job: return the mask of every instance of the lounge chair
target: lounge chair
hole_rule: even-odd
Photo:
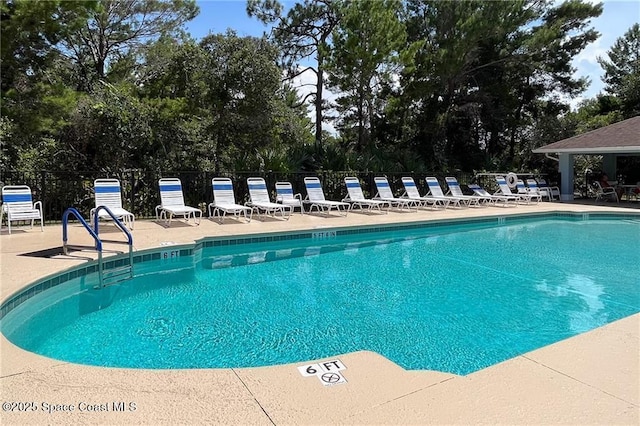
[[[531,202],[532,196],[528,194],[513,193],[507,183],[506,179],[502,176],[495,176],[496,182],[499,186],[499,190],[493,195],[500,195],[516,197],[518,202],[525,202],[528,204]]]
[[[296,208],[300,209],[301,214],[304,214],[304,209],[303,204],[302,197],[300,193],[296,193],[294,194],[292,186],[290,182],[276,182],[275,186],[276,190],[276,203],[280,203],[291,208],[292,214]]]
[[[482,197],[486,201],[493,203],[495,205],[501,204],[504,206],[517,206],[518,197],[513,195],[509,196],[505,195],[501,195],[491,194],[483,188],[476,184],[468,184],[469,189],[473,190],[475,195]]]
[[[331,210],[335,208],[339,213],[342,212],[346,216],[350,207],[350,203],[326,200],[324,194],[321,183],[317,177],[305,177],[304,180],[305,186],[307,190],[307,197],[303,202],[310,205],[309,211],[311,212],[314,207],[320,212],[329,214]]]
[[[2,205],[0,208],[0,227],[5,213],[7,214],[7,222],[9,234],[11,234],[11,222],[22,221],[29,221],[32,229],[35,220],[40,220],[41,228],[43,232],[43,222],[42,201],[32,202],[32,195],[30,187],[23,185],[9,185],[2,187]]]
[[[361,209],[367,208],[368,211],[375,207],[378,211],[382,212],[382,208],[386,206],[386,214],[391,204],[387,201],[370,199],[365,198],[358,178],[354,177],[345,177],[344,181],[347,188],[348,196],[341,201],[350,203],[349,211],[355,206]]]
[[[527,204],[535,200],[537,205],[542,199],[542,195],[536,189],[535,191],[530,188],[526,187],[522,179],[518,179],[516,182],[516,194],[522,197],[527,201]]]
[[[537,182],[534,178],[529,178],[526,182],[527,187],[529,192],[537,194],[539,194],[541,201],[545,196],[549,201],[553,201],[552,195],[550,190],[544,189],[539,187]]]
[[[413,178],[411,177],[402,177],[402,181],[405,193],[401,197],[416,201],[422,206],[429,207],[427,206],[436,207],[441,206],[446,209],[450,202],[449,199],[440,198],[425,196],[421,196]]]
[[[163,178],[159,180],[161,204],[155,207],[156,220],[164,219],[167,226],[171,226],[171,221],[174,216],[182,217],[188,221],[193,218],[196,224],[199,225],[202,214],[201,210],[184,204],[184,198],[180,179],[176,178]]]
[[[463,193],[457,180],[455,177],[444,177],[448,187],[448,193],[453,196],[460,199],[467,201],[469,205],[473,205],[480,206],[481,202],[488,201],[483,197],[476,195],[466,195]]]
[[[603,187],[600,182],[596,180],[595,182],[596,192],[596,201],[599,201],[601,199],[610,199],[619,202],[618,194],[616,190],[613,186],[607,187]]]
[[[232,181],[228,178],[213,178],[212,181],[213,195],[214,201],[208,205],[208,212],[210,218],[218,216],[221,223],[228,213],[232,213],[235,217],[239,217],[242,214],[247,221],[251,221],[251,214],[247,219],[247,213],[252,213],[253,209],[249,207],[242,205],[236,203],[235,198]]]
[[[373,198],[388,202],[394,207],[401,209],[407,208],[409,210],[413,207],[415,207],[417,212],[418,207],[421,205],[421,201],[415,199],[407,198],[399,198],[394,196],[386,177],[382,176],[383,177],[375,177],[374,180],[377,190],[377,195]]]
[[[455,206],[461,207],[465,206],[469,206],[470,202],[461,198],[453,196],[445,196],[445,195],[441,188],[438,180],[434,177],[426,177],[425,180],[428,186],[430,196],[431,196],[437,199],[447,199]]]
[[[105,211],[97,208],[101,206],[107,207],[117,219],[121,220],[129,229],[133,229],[135,218],[134,214],[126,210],[122,206],[122,198],[120,181],[117,179],[96,179],[94,182],[94,189],[95,207],[90,210],[90,220],[92,224],[97,210],[98,218],[109,220],[113,218]]]
[[[555,199],[560,199],[560,190],[558,186],[552,186],[547,183],[545,179],[541,178],[537,180],[538,186],[539,187],[541,191],[547,191],[550,195],[551,200],[553,201]]]
[[[245,204],[252,209],[252,215],[254,210],[258,211],[258,215],[262,214],[275,216],[279,211],[283,219],[289,219],[292,211],[294,207],[271,202],[265,180],[259,177],[247,178],[247,182],[249,193],[250,201]]]

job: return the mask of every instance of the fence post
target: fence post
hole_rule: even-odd
[[[42,203],[43,217],[44,218],[46,210],[47,205],[48,207],[48,203],[46,200],[46,171],[41,171],[40,176],[40,184],[39,182]]]
[[[266,182],[267,188],[274,188],[275,186],[275,184],[273,176],[273,172],[272,170],[268,170],[266,174]]]
[[[135,169],[131,169],[129,170],[130,176],[129,175],[130,189],[130,207],[131,211],[135,214],[138,214],[138,211],[136,211],[135,196]]]

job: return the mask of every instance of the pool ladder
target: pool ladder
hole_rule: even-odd
[[[124,224],[118,219],[115,216],[107,206],[100,206],[96,208],[94,216],[94,228],[92,229],[81,214],[74,208],[67,208],[63,214],[62,222],[63,226],[63,252],[66,256],[71,249],[80,250],[88,248],[93,249],[98,252],[98,271],[99,283],[97,288],[102,288],[113,285],[128,279],[133,278],[133,239],[131,234]],[[99,237],[99,218],[98,213],[102,210],[106,211],[113,220],[117,227],[126,235],[129,248],[128,253],[128,264],[121,266],[112,268],[106,271],[104,269],[103,254],[103,242],[124,244],[126,242],[115,240],[104,240]],[[94,247],[68,245],[68,219],[71,214],[78,220],[94,239],[95,243]]]

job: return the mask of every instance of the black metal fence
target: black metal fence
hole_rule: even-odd
[[[275,199],[275,183],[279,181],[289,181],[295,190],[305,196],[304,178],[308,176],[316,176],[321,180],[326,199],[340,200],[346,196],[346,189],[343,179],[348,176],[359,177],[365,197],[373,197],[375,193],[374,176],[386,176],[392,189],[400,196],[403,188],[401,177],[412,176],[422,195],[427,192],[425,178],[428,174],[337,171],[321,171],[313,173],[251,172],[232,172],[220,173],[192,171],[169,171],[158,172],[142,170],[126,170],[113,174],[95,171],[64,172],[58,171],[0,171],[0,185],[26,185],[30,187],[35,201],[42,201],[44,210],[45,221],[50,222],[60,221],[63,213],[68,207],[74,207],[86,216],[95,205],[93,188],[95,178],[115,178],[120,180],[124,207],[140,218],[149,218],[155,216],[155,207],[160,203],[158,183],[159,178],[176,177],[181,179],[186,205],[199,206],[206,214],[206,205],[213,201],[211,181],[213,177],[228,177],[233,181],[236,201],[241,204],[248,200],[248,190],[246,181],[247,177],[263,177],[272,193],[272,199]],[[452,173],[463,186],[473,181],[474,176],[470,174]],[[436,176],[445,191],[444,176]]]

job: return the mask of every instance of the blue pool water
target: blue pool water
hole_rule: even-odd
[[[2,332],[14,343],[26,349],[56,359],[91,365],[140,368],[200,368],[261,366],[310,360],[361,350],[376,351],[407,369],[427,369],[466,374],[633,314],[640,311],[640,220],[601,220],[579,221],[550,219],[496,227],[453,227],[355,235],[317,240],[301,240],[204,249],[201,258],[151,262],[133,281],[104,290],[81,289],[76,281],[36,295],[2,319]]]

